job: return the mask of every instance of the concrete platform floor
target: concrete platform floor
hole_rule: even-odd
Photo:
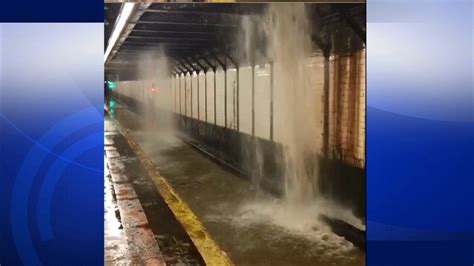
[[[177,138],[175,132],[152,127],[138,115],[120,106],[114,113],[114,117],[129,133],[145,152],[162,175],[199,218],[216,241],[230,257],[236,265],[365,265],[365,254],[343,238],[334,234],[319,220],[311,209],[291,209],[271,196],[252,187],[250,182],[224,169]],[[152,201],[158,197],[155,186],[137,181],[139,197]],[[163,224],[169,217],[161,216],[158,210],[154,212],[145,210],[148,220]],[[123,155],[125,168],[134,173],[133,158],[127,163],[129,155]],[[182,260],[183,264],[194,265],[195,261]],[[178,255],[187,256],[194,253],[189,251]],[[144,176],[139,170],[135,176]],[[161,228],[157,227],[154,232]]]
[[[105,126],[105,184],[105,214],[104,219],[105,265],[204,265],[202,259],[184,230],[169,209],[163,199],[158,193],[142,165],[122,135],[118,132],[113,124],[106,117]]]

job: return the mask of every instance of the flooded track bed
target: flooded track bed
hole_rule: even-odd
[[[128,129],[130,134],[155,164],[160,173],[200,219],[212,236],[237,265],[363,265],[365,261],[365,254],[343,238],[332,233],[326,224],[319,219],[318,214],[325,204],[310,206],[301,206],[301,209],[286,205],[268,194],[254,189],[248,181],[219,166],[180,140],[174,134],[143,128],[137,115],[124,108],[118,108],[116,112],[116,118],[124,128]],[[146,216],[156,215],[151,213]]]

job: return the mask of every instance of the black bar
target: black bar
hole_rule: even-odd
[[[212,42],[202,43],[187,42],[171,41],[144,41],[136,40],[138,41],[125,40],[123,43],[121,47],[127,48],[125,47],[129,46],[127,47],[133,46],[137,47],[137,46],[154,48],[154,47],[158,48],[164,46],[185,47],[208,47],[211,43]]]
[[[182,91],[181,80],[181,75],[178,80],[179,86],[179,113],[182,114],[182,105],[181,103],[182,93],[181,89]]]
[[[175,80],[176,81],[174,77],[170,78],[172,79],[173,94],[174,98],[173,105],[174,108],[173,109],[176,114],[176,84]]]
[[[200,93],[199,95],[200,91],[200,85],[199,87],[200,79],[200,72],[198,72],[197,75],[197,118],[199,121],[200,117]]]
[[[256,65],[252,64],[252,136],[255,136],[255,66]]]
[[[215,73],[216,69],[216,66],[215,66],[208,61],[210,60],[208,60],[203,56],[201,54],[200,59],[202,59]]]
[[[189,68],[187,67],[185,62],[180,59],[177,59],[177,62],[181,64],[187,71],[187,72],[192,73],[193,69],[191,68]]]
[[[190,58],[194,60],[194,61],[201,69],[202,70],[205,72],[207,68],[202,65],[196,57],[191,56]]]
[[[366,43],[366,33],[357,23],[350,15],[349,16],[346,9],[340,7],[339,10],[345,20],[354,31],[358,37],[359,37],[362,42]]]
[[[215,33],[211,32],[201,32],[195,31],[197,32],[192,31],[188,31],[170,30],[145,30],[133,29],[132,32],[141,32],[146,33],[144,32],[153,33],[172,33],[187,34],[206,35],[215,35]]]
[[[181,10],[169,10],[151,9],[147,8],[149,9],[145,9],[145,12],[154,13],[173,14],[193,15],[206,16],[212,16],[219,17],[224,15],[225,16],[232,16],[233,14],[207,12],[205,11],[201,11]]]
[[[175,64],[175,67],[180,70],[181,74],[183,74],[187,72],[186,68],[184,71],[183,69],[179,64]]]
[[[201,41],[205,41],[210,42],[208,41],[213,41],[214,39],[205,38],[197,37],[199,38],[187,37],[167,37],[149,36],[130,36],[130,34],[127,38],[128,40],[132,39],[143,40],[151,40],[153,43],[153,40],[173,40],[177,41],[184,40],[197,41],[197,42]]]
[[[172,25],[181,25],[196,26],[215,27],[235,27],[238,25],[228,24],[219,24],[203,23],[183,22],[175,22],[165,21],[149,20],[151,21],[145,20],[140,20],[136,21],[127,22],[130,24],[153,24]]]
[[[216,88],[216,81],[217,71],[214,71],[214,123],[216,126],[217,122],[217,105]]]
[[[271,63],[270,64],[270,140],[273,141],[274,129],[274,114],[273,116],[274,109],[273,111],[274,105],[274,66],[273,62]]]
[[[239,67],[236,67],[236,79],[237,95],[236,99],[237,117],[237,123],[236,121],[237,127],[237,131],[239,131],[240,127],[240,120],[239,105],[240,107],[239,100],[239,93],[240,89],[239,86],[240,80],[239,82],[240,76],[240,72]]]
[[[325,57],[324,60],[324,83],[323,87],[324,91],[324,122],[323,126],[324,130],[323,135],[323,152],[326,158],[329,156],[329,102],[329,84],[330,80],[329,71],[329,57]]]
[[[193,115],[193,92],[192,85],[193,77],[193,73],[190,73],[190,89],[191,93],[190,98],[190,109],[191,107],[190,116],[192,119]]]
[[[226,69],[226,64],[219,59],[217,55],[216,56],[213,52],[209,52],[209,53],[218,63],[225,71]]]
[[[203,73],[205,74],[205,121],[207,124],[207,72]]]
[[[191,62],[185,58],[182,58],[182,61],[187,64],[197,73],[199,73],[200,69],[197,68],[193,66]]]
[[[187,116],[187,83],[186,85],[187,77],[186,79],[187,74],[185,74],[184,77],[184,105],[185,103],[184,110],[184,116]],[[187,120],[188,119],[184,120],[187,121]]]
[[[226,52],[221,52],[234,66],[234,67],[238,68],[238,65],[234,59]]]
[[[227,70],[224,70],[224,104],[225,109],[224,113],[225,117],[224,122],[225,127],[227,128]]]

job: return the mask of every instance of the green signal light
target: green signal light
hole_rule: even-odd
[[[116,84],[114,82],[110,81],[108,81],[108,88],[112,90],[116,89]]]
[[[114,101],[110,101],[109,103],[109,107],[113,108],[114,107],[115,107],[117,103]]]

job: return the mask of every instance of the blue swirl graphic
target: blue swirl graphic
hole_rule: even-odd
[[[33,146],[28,153],[20,168],[14,184],[12,192],[11,211],[11,222],[13,238],[18,252],[22,261],[26,265],[40,265],[40,261],[33,243],[28,224],[28,205],[32,183],[43,161],[49,153],[42,149],[52,150],[59,143],[75,132],[83,128],[96,123],[102,122],[103,118],[100,116],[95,108],[89,107],[58,122],[54,127],[49,130],[36,142],[38,145]]]
[[[39,194],[37,206],[37,212],[38,226],[40,230],[40,234],[43,241],[53,238],[53,235],[51,223],[51,204],[54,190],[58,181],[61,177],[63,172],[70,164],[61,160],[56,160],[49,170],[44,180]],[[103,146],[102,143],[97,143],[97,139],[103,138],[103,133],[101,132],[89,136],[75,143],[61,154],[62,156],[73,160],[87,151],[99,146]]]

